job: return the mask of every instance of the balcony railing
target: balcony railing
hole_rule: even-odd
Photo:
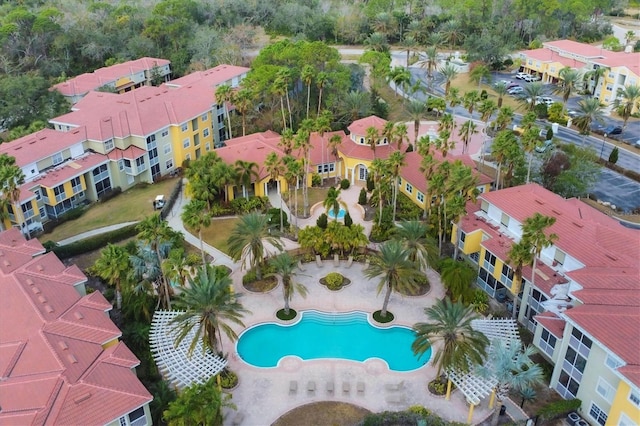
[[[137,419],[130,422],[130,425],[133,426],[145,426],[147,425],[147,421],[146,416],[147,415],[140,417]]]

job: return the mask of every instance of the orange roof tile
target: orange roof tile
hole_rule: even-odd
[[[552,334],[559,339],[562,339],[564,331],[566,325],[566,321],[560,318],[552,312],[545,312],[535,316],[535,320],[539,323]]]
[[[372,115],[355,121],[348,126],[349,133],[359,136],[366,136],[367,129],[371,127],[375,127],[381,134],[387,121],[374,115]]]
[[[87,140],[86,128],[80,127],[66,132],[57,131],[52,129],[44,129],[12,141],[0,144],[0,154],[4,153],[15,158],[18,165],[22,167],[62,151],[74,145]]]
[[[87,152],[86,154],[64,163],[59,166],[47,170],[42,173],[39,178],[34,179],[32,182],[48,188],[53,188],[83,174],[99,165],[109,162],[108,157],[102,154],[91,152]]]

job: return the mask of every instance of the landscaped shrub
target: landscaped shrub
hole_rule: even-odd
[[[167,201],[163,207],[160,214],[162,219],[166,219],[173,207],[177,199],[180,195],[182,187],[182,179],[178,179],[178,180],[171,193]]]
[[[608,161],[609,163],[613,164],[617,163],[619,156],[619,150],[617,146],[613,148],[613,149],[609,156]]]
[[[116,230],[104,233],[91,237],[66,245],[53,247],[52,250],[60,259],[63,259],[99,249],[107,245],[107,243],[114,243],[137,235],[136,224],[132,224]]]
[[[322,180],[321,176],[317,173],[313,173],[311,178],[313,187],[318,187],[322,184]]]
[[[366,188],[362,188],[359,195],[358,204],[362,205],[366,205],[367,203],[367,191],[364,189]]]
[[[328,218],[327,214],[323,213],[318,217],[317,221],[316,219],[316,224],[320,229],[324,230],[327,228],[328,222]]]
[[[238,383],[238,378],[236,374],[232,371],[226,368],[220,373],[220,384],[223,389],[231,389],[235,387]]]
[[[582,405],[582,401],[579,399],[573,399],[571,400],[561,400],[550,403],[540,408],[536,414],[540,417],[541,420],[550,420],[567,414],[578,409]]]
[[[366,183],[366,188],[368,192],[372,192],[375,188],[375,183],[373,180],[372,176],[367,176]]]
[[[234,214],[233,213],[233,211],[230,207],[224,206],[218,203],[214,203],[211,205],[210,214],[214,217],[226,216]]]
[[[340,288],[343,284],[344,280],[344,277],[340,274],[336,272],[333,272],[328,274],[325,278],[326,283],[327,287],[331,290],[336,290]]]
[[[349,188],[350,186],[350,181],[347,179],[342,179],[340,183],[340,188],[343,190],[345,190]]]
[[[419,207],[413,202],[403,193],[398,193],[397,204],[396,220],[414,220],[418,219],[422,216],[424,212],[423,208]]]
[[[280,223],[280,213],[282,211],[278,208],[270,208],[267,212],[270,224],[274,225],[279,227]],[[288,230],[289,226],[288,216],[286,212],[282,212],[283,228]]]
[[[344,224],[346,227],[350,227],[353,223],[353,219],[351,217],[349,212],[347,211],[345,214],[344,219],[343,217]]]
[[[240,215],[248,213],[255,210],[262,212],[264,211],[268,203],[268,197],[263,197],[253,196],[249,198],[239,198],[235,199],[230,202],[230,207],[234,213]]]

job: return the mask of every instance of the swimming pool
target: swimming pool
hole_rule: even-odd
[[[345,209],[341,208],[340,208],[338,212],[337,219],[343,219],[346,213]],[[329,219],[336,219],[333,208],[329,209],[329,210],[327,215]]]
[[[415,332],[408,327],[396,326],[380,328],[369,323],[366,312],[330,313],[315,311],[303,311],[299,322],[291,325],[284,325],[273,323],[260,324],[248,329],[240,335],[236,348],[240,358],[245,362],[253,366],[267,368],[276,367],[281,359],[287,356],[296,356],[303,360],[322,359],[343,359],[363,362],[368,359],[377,358],[386,362],[390,370],[399,371],[411,371],[423,367],[431,357],[430,350],[419,358],[412,353],[411,346],[415,338]]]

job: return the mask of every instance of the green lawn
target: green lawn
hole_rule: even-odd
[[[309,188],[308,192],[309,200],[309,206],[310,208],[314,205],[319,202],[323,202],[326,198],[328,192],[328,188]],[[291,212],[294,212],[295,202],[294,194],[291,192],[291,197],[287,200],[288,193],[284,193],[284,199],[288,206]],[[302,217],[303,211],[303,200],[302,191],[300,188],[298,191],[298,211],[299,217]],[[275,206],[273,207],[279,208],[279,206]]]
[[[234,218],[213,219],[211,225],[207,228],[203,230],[203,240],[210,245],[218,249],[227,254],[229,254],[227,240],[239,219],[234,217]],[[191,232],[194,236],[198,237],[197,233]]]
[[[137,186],[103,203],[95,203],[87,208],[86,212],[78,219],[66,222],[57,227],[51,232],[38,237],[42,241],[57,241],[94,229],[119,223],[141,220],[154,212],[152,203],[156,196],[162,194],[168,198],[177,182],[178,177],[151,184]]]
[[[491,85],[483,84],[479,87],[477,83],[469,81],[469,76],[466,72],[458,75],[452,82],[451,87],[459,88],[460,92],[459,95],[462,96],[467,92],[474,90],[482,91],[483,89],[487,91],[489,98],[494,100],[497,104],[497,96]],[[503,106],[508,106],[518,113],[523,113],[524,108],[522,103],[517,100],[514,97],[507,94],[503,98]]]

